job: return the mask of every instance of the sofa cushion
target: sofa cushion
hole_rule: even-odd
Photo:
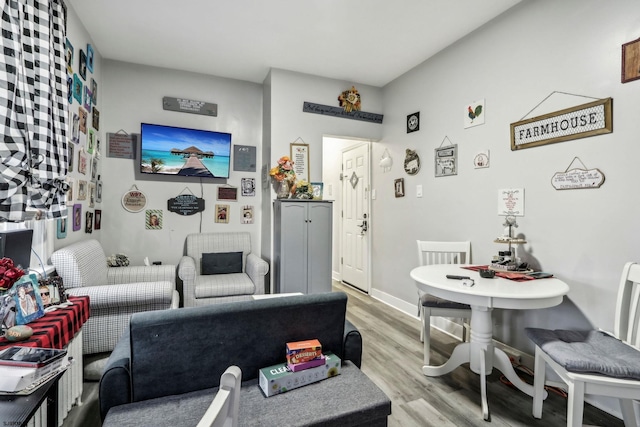
[[[369,426],[386,425],[386,420],[391,411],[391,403],[387,396],[363,373],[350,362],[346,360],[340,375],[281,394],[265,398],[256,379],[244,382],[240,394],[239,426],[256,426],[261,425],[284,426],[354,426],[365,425]],[[192,426],[196,425],[210,404],[218,388],[209,388],[188,393],[152,399],[114,407],[110,409],[102,427],[120,427],[144,425],[152,425],[157,427]]]
[[[201,268],[202,275],[226,274],[235,273],[242,273],[242,252],[225,252],[221,253],[202,253]]]
[[[230,273],[232,274],[216,275],[198,276],[195,281],[195,299],[240,295],[253,295],[255,292],[255,286],[247,274],[243,273]]]

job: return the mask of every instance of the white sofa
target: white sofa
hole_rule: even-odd
[[[252,299],[252,295],[265,294],[265,276],[269,270],[269,264],[251,252],[251,240],[249,232],[229,232],[227,233],[205,233],[189,234],[186,239],[186,255],[182,257],[178,267],[178,276],[183,282],[183,290],[184,306],[189,307]],[[231,270],[236,272],[218,274],[203,274],[202,264],[203,254],[207,257],[221,257],[236,253],[240,253],[241,264]]]
[[[55,267],[58,275],[62,277],[66,292],[70,295],[88,295],[90,299],[90,317],[83,327],[83,354],[107,352],[113,350],[122,332],[128,327],[130,315],[137,312],[175,308],[179,308],[179,295],[175,287],[176,265],[117,267],[108,267],[106,256],[99,242],[92,239],[73,244],[55,251],[50,258]]]

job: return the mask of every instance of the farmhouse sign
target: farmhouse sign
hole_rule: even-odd
[[[612,118],[612,97],[585,104],[517,122],[511,124],[511,149],[515,150],[588,137],[611,132],[613,127]]]

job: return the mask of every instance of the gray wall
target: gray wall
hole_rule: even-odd
[[[378,199],[374,201],[374,287],[381,299],[415,301],[415,286],[406,273],[417,264],[414,239],[441,240],[472,240],[472,259],[475,264],[487,263],[502,246],[492,242],[502,231],[503,217],[497,216],[498,190],[504,188],[525,188],[525,216],[519,219],[518,231],[528,240],[520,253],[568,283],[572,289],[561,306],[546,310],[496,313],[496,337],[530,353],[533,348],[521,331],[526,326],[561,328],[598,326],[609,330],[613,328],[615,297],[623,263],[640,258],[639,226],[640,203],[636,194],[639,122],[637,116],[640,82],[620,84],[621,44],[638,38],[640,3],[633,1],[603,2],[578,0],[557,2],[526,1],[384,87],[385,124],[383,141],[375,146],[373,158],[379,158],[387,147],[394,159],[393,174],[383,174],[374,167]],[[509,124],[522,118],[554,91],[599,98],[613,97],[614,133],[516,151],[510,151]],[[589,168],[599,168],[607,178],[600,189],[556,191],[551,185],[552,175],[566,170],[576,156]],[[459,173],[455,176],[434,178],[434,151],[446,137],[459,148]],[[594,100],[556,93],[526,117],[532,117]],[[463,116],[467,103],[485,98],[485,125],[463,129]],[[417,149],[424,166],[417,176],[406,176],[401,167],[405,148]],[[419,131],[408,135],[401,124],[407,114],[420,110],[422,120]],[[473,158],[477,152],[490,149],[491,168],[474,170]],[[395,199],[392,190],[393,178],[404,177],[407,197]],[[424,198],[415,198],[415,185],[423,184]]]

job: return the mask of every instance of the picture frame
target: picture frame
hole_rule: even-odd
[[[103,185],[99,174],[96,183],[96,203],[101,203],[102,201],[102,191]]]
[[[237,187],[225,186],[218,186],[217,189],[217,200],[224,200],[237,201],[238,188]]]
[[[71,139],[73,143],[78,144],[79,142],[79,130],[80,116],[74,112],[73,114],[72,125],[72,135]]]
[[[242,196],[255,196],[255,178],[241,178],[241,182]]]
[[[87,154],[83,151],[85,150],[80,150],[78,154],[78,172],[82,174],[86,175],[87,163],[88,163],[87,158]]]
[[[79,201],[85,200],[87,199],[88,189],[88,184],[86,180],[78,180],[77,199]]]
[[[39,290],[37,276],[33,273],[22,277],[15,282],[10,291],[13,297],[15,303],[16,313],[15,324],[20,325],[24,325],[41,317],[44,315],[44,309]]]
[[[98,158],[94,156],[92,159],[91,174],[91,181],[96,182],[98,178],[97,179],[98,175],[97,173],[98,171],[99,162]]]
[[[435,177],[439,177],[457,175],[458,163],[458,155],[457,144],[452,144],[452,145],[436,148],[434,158],[434,165]]]
[[[101,209],[97,209],[95,210],[94,221],[94,229],[96,230],[100,230],[101,228],[102,211]]]
[[[49,311],[47,308],[66,303],[67,299],[66,291],[63,284],[62,278],[59,276],[52,276],[45,279],[39,279],[38,284],[40,297],[45,311]]]
[[[296,181],[304,180],[308,182],[310,181],[310,170],[309,166],[310,162],[309,149],[309,144],[294,143],[296,142],[290,144],[290,157],[293,162],[293,168],[296,174]]]
[[[91,83],[90,81],[92,96],[92,101],[93,105],[97,105],[98,101],[98,85],[97,81],[93,78],[91,78]],[[97,130],[99,128],[95,126],[94,126]]]
[[[68,145],[68,171],[69,173],[73,172],[74,168],[75,152],[75,147],[73,143],[69,144]]]
[[[253,224],[254,220],[254,207],[249,205],[247,205],[242,207],[241,215],[241,223],[244,224]]]
[[[73,220],[72,229],[73,231],[77,231],[81,229],[81,225],[82,205],[78,203],[73,205]]]
[[[640,79],[640,38],[629,42],[622,45],[621,76],[621,82],[624,83]]]
[[[92,123],[93,129],[94,127],[96,131],[99,130],[99,121],[100,115],[99,110],[96,109],[96,107],[92,107]],[[95,102],[95,97],[94,95],[93,101]]]
[[[163,210],[145,210],[145,228],[149,230],[161,230],[163,227]]]
[[[321,182],[311,182],[310,184],[312,189],[313,195],[313,199],[316,200],[322,200],[323,198],[323,183]]]
[[[230,205],[222,204],[216,204],[215,207],[215,223],[229,223]]]
[[[82,79],[86,81],[87,62],[87,58],[86,54],[84,50],[80,50],[79,55],[79,69],[78,71]]]
[[[89,85],[85,85],[84,88],[83,105],[85,109],[89,112],[91,111],[92,94],[91,93]]]
[[[404,188],[404,178],[394,179],[394,190],[395,196],[396,198],[403,197],[404,197],[405,193]]]
[[[86,64],[86,68],[92,73],[94,72],[94,50],[91,44],[87,44]]]
[[[72,75],[67,74],[67,99],[69,104],[73,104],[73,79]]]
[[[93,154],[95,147],[95,130],[91,128],[88,131],[87,152],[87,153],[92,154]]]
[[[96,193],[96,186],[94,182],[89,182],[88,185],[89,205],[90,209],[95,207]]]
[[[65,43],[65,58],[66,68],[69,75],[73,73],[74,48],[72,44],[68,38],[66,38]]]
[[[86,110],[81,106],[80,105],[78,109],[79,121],[79,131],[82,133],[87,134],[87,110]]]
[[[82,94],[83,84],[78,74],[74,73],[73,76],[73,96],[79,104],[82,104]]]
[[[57,239],[62,239],[66,238],[67,234],[67,217],[62,217],[64,218],[59,218],[57,219],[56,228],[56,235]]]
[[[85,223],[85,233],[92,233],[93,229],[93,212],[88,210],[85,214],[86,218]]]

